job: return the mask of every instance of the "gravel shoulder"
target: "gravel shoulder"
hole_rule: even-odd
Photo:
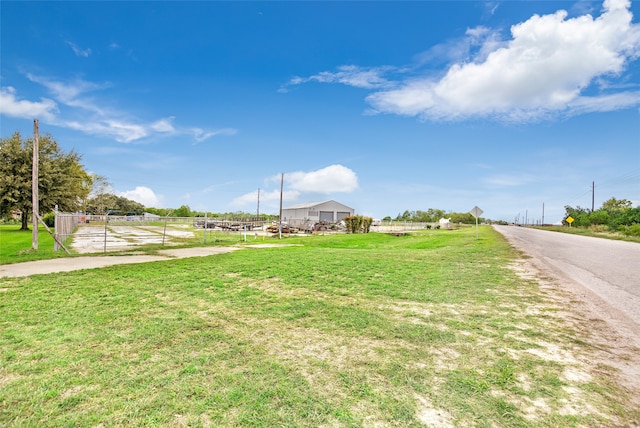
[[[626,387],[632,400],[640,406],[640,328],[638,304],[640,257],[640,244],[628,243],[508,226],[493,227],[504,236],[514,248],[526,255],[515,268],[521,276],[536,280],[545,294],[561,308],[567,323],[575,326],[585,335],[594,351],[593,370],[597,371],[597,364],[605,364],[618,369],[617,382]],[[622,256],[612,251],[612,247],[623,248]],[[552,238],[549,242],[538,241],[538,238]],[[592,256],[594,261],[588,261]]]

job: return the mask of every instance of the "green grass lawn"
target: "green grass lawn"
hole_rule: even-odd
[[[32,233],[31,226],[29,231],[20,230],[20,224],[5,224],[0,226],[0,264],[47,259],[66,256],[65,252],[61,248],[59,252],[54,252],[54,240],[42,225],[38,230],[38,251],[32,250]]]
[[[44,227],[40,226],[38,230],[38,250],[32,250],[32,230],[24,231],[20,229],[20,224],[5,224],[0,226],[0,264],[15,263],[64,257],[69,257],[61,247],[58,252],[54,251],[54,240]],[[132,252],[154,254],[160,249],[203,246],[205,241],[204,236],[205,231],[201,229],[191,229],[193,233],[193,238],[184,238],[168,237],[166,246],[159,244],[148,244],[140,246],[133,246],[126,249],[115,250],[109,249],[108,255],[125,254]],[[238,244],[242,239],[241,234],[207,230],[206,245],[212,245],[221,246]],[[72,246],[72,239],[70,238],[63,243],[72,256],[79,256]],[[104,225],[95,225],[93,233],[98,236],[98,243],[101,234],[104,229]],[[102,254],[102,249],[88,255]],[[151,224],[160,228],[165,224]],[[126,226],[132,226],[126,222]]]
[[[383,234],[320,236],[282,240],[302,246],[238,251],[222,255],[1,280],[0,289],[0,426],[191,426],[214,427],[425,426],[626,426],[640,419],[640,412],[625,401],[625,391],[611,382],[612,367],[589,364],[594,348],[588,345],[588,331],[579,321],[565,322],[558,303],[542,291],[537,282],[521,279],[508,267],[517,257],[498,232],[484,226],[477,241],[474,229],[440,230],[400,237]]]

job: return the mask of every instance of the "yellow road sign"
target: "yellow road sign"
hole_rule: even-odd
[[[574,221],[574,219],[570,216],[566,218],[566,222],[570,224],[572,224]]]

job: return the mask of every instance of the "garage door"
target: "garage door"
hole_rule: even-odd
[[[350,216],[350,213],[348,212],[337,212],[337,221],[339,221],[346,217]]]
[[[333,212],[324,211],[320,211],[320,214],[319,219],[321,220],[319,221],[332,223],[334,221],[333,216]]]

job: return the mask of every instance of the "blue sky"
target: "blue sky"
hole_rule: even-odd
[[[599,2],[530,1],[294,2],[1,2],[0,133],[4,139],[19,130],[25,137],[33,135],[33,118],[39,119],[41,133],[51,133],[64,149],[81,153],[86,170],[107,177],[115,193],[154,207],[190,206],[194,210],[255,212],[260,188],[260,212],[278,214],[281,177],[284,172],[284,206],[333,199],[355,208],[356,213],[377,218],[429,207],[464,213],[479,205],[487,218],[540,220],[545,205],[545,222],[561,221],[565,205],[591,207],[591,184],[595,182],[595,208],[612,196],[640,202],[640,4],[622,0]]]

